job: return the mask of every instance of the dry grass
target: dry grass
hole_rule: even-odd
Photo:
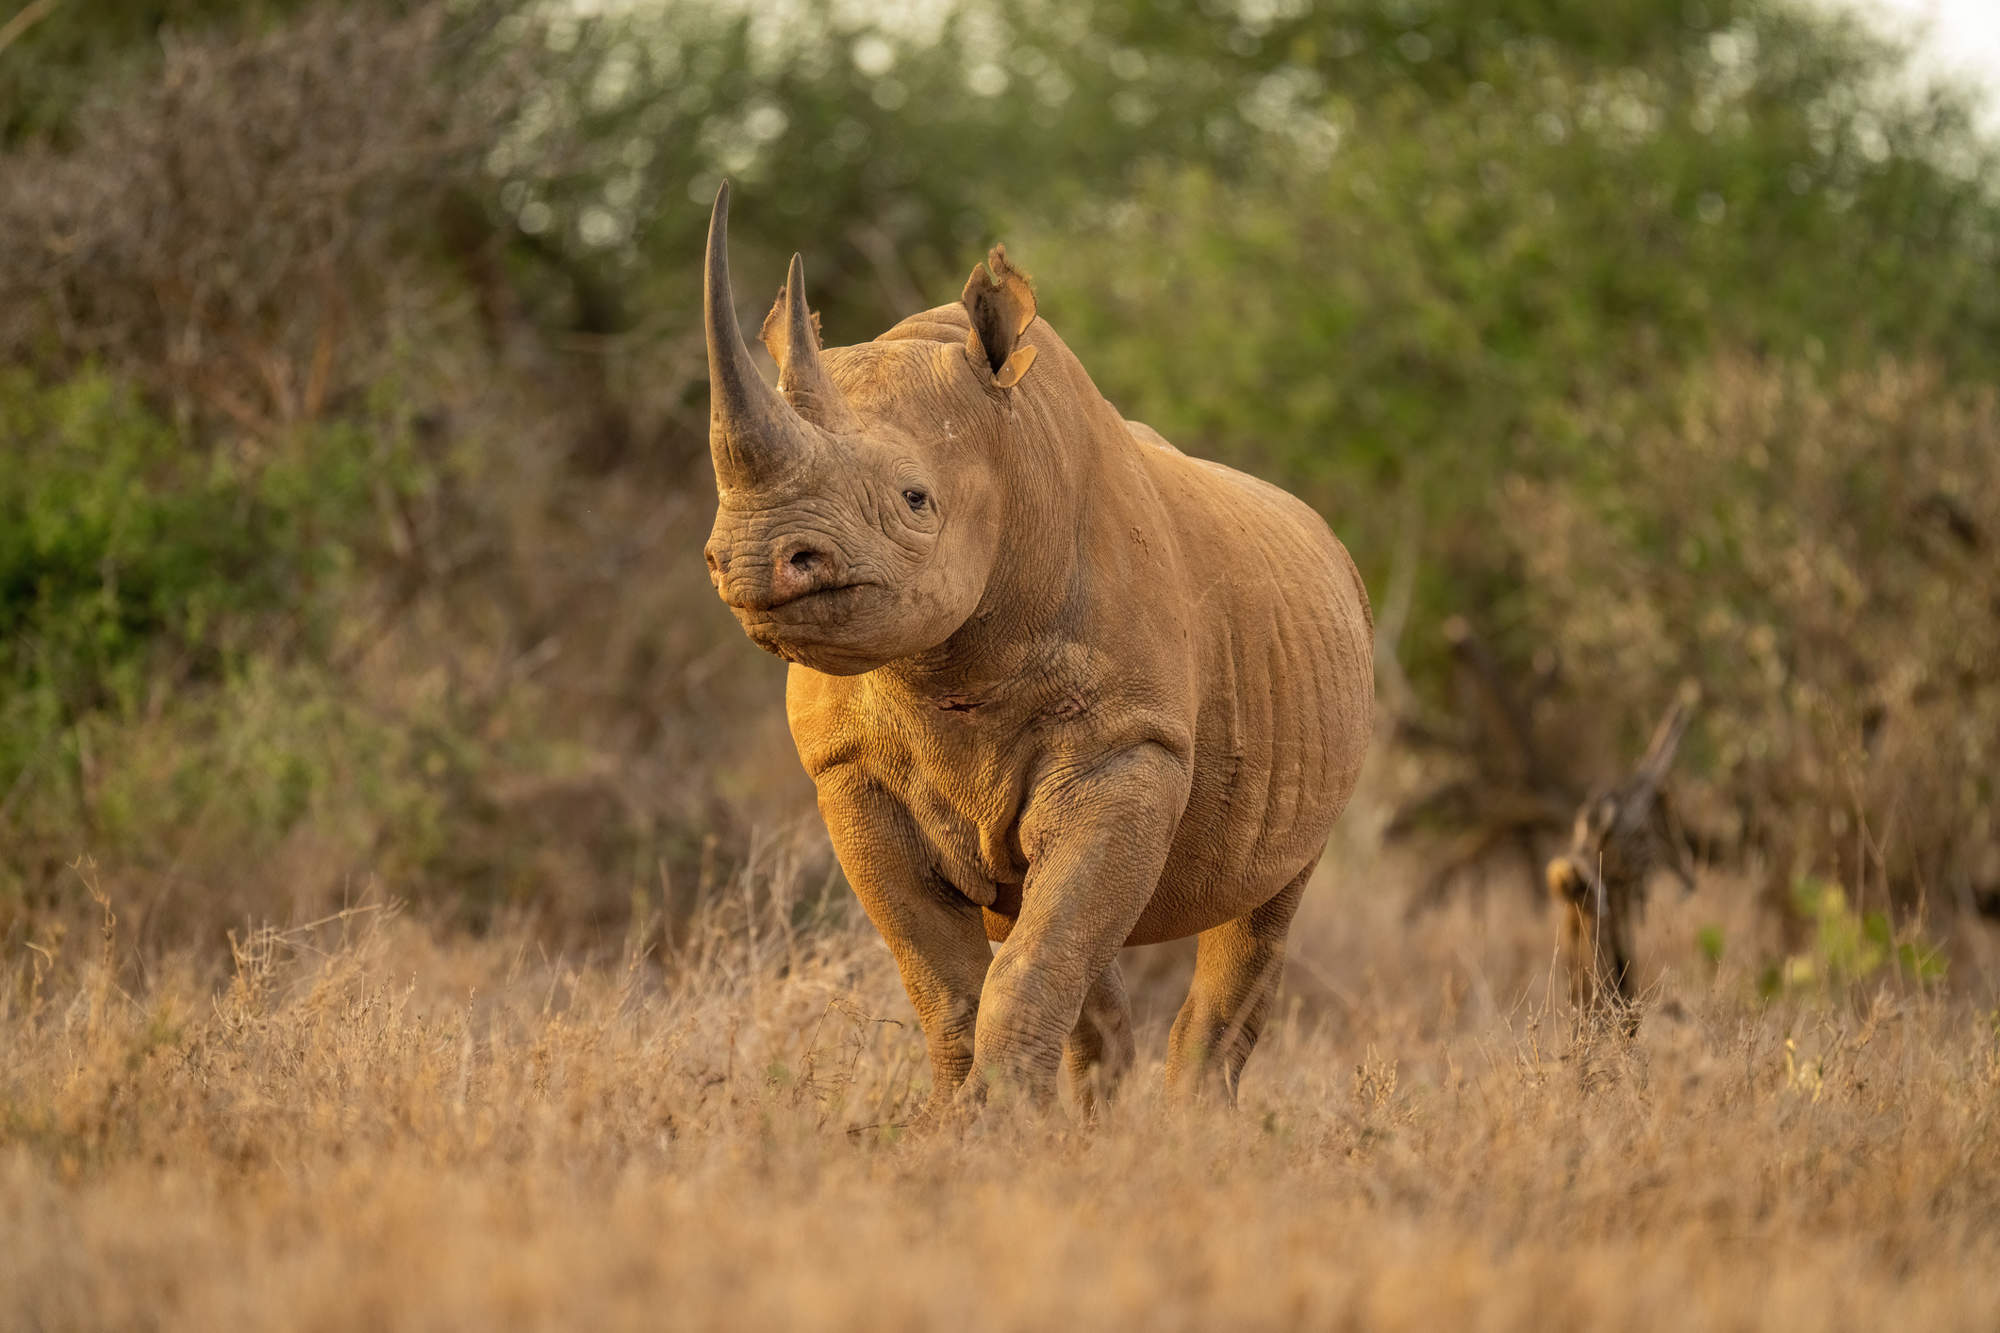
[[[769,845],[739,889],[662,955],[637,943],[585,962],[547,956],[506,925],[478,940],[372,906],[329,922],[240,940],[233,965],[211,978],[194,959],[153,958],[141,984],[120,988],[82,931],[60,953],[11,959],[0,1020],[0,1326],[15,1328],[921,1327],[1992,1328],[2000,1317],[2000,1052],[1989,995],[1918,993],[1896,982],[1820,1000],[1754,1000],[1749,895],[1718,878],[1689,900],[1658,903],[1641,942],[1661,1001],[1635,1042],[1575,1030],[1548,979],[1547,926],[1503,893],[1404,925],[1404,869],[1379,858],[1372,805],[1348,824],[1300,924],[1288,992],[1235,1113],[1175,1111],[1158,1098],[1156,1064],[1099,1131],[996,1113],[964,1141],[898,1135],[928,1078],[887,953],[837,896],[818,906],[824,871],[810,833]],[[1158,1060],[1185,951],[1133,956],[1148,1056]],[[1702,921],[1722,922],[1732,950],[1711,970],[1690,942]]]

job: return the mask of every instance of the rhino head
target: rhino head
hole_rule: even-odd
[[[1005,481],[998,463],[1007,396],[1033,359],[1035,349],[1018,340],[1034,317],[1033,294],[996,248],[992,278],[976,269],[963,299],[971,327],[964,344],[911,337],[823,351],[797,256],[760,336],[780,368],[778,389],[765,383],[742,340],[733,305],[727,254],[728,187],[716,197],[707,244],[704,305],[711,392],[710,442],[720,504],[705,553],[712,583],[754,642],[785,659],[834,675],[855,675],[944,644],[974,613],[985,594],[1000,544]]]

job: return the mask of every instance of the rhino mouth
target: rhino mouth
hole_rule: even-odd
[[[730,608],[741,616],[764,616],[776,618],[775,613],[785,612],[795,619],[800,612],[813,613],[837,603],[839,596],[873,585],[865,580],[816,588],[783,597],[746,598],[741,600],[725,599]]]
[[[864,597],[873,584],[855,583],[815,590],[790,599],[777,606],[756,610],[737,608],[735,613],[748,638],[763,650],[791,662],[845,674],[874,665],[872,657],[856,655],[854,613],[862,609]]]
[[[789,640],[799,636],[802,631],[809,637],[816,631],[838,631],[841,621],[852,609],[866,590],[876,585],[866,582],[856,582],[815,589],[775,602],[731,606],[746,632],[761,643],[765,640]]]

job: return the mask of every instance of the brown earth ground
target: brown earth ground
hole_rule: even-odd
[[[1402,910],[1419,870],[1379,851],[1382,805],[1365,793],[1336,839],[1295,933],[1292,972],[1236,1113],[1165,1106],[1157,1064],[1188,960],[1185,947],[1128,954],[1143,1029],[1136,1087],[1097,1130],[999,1110],[962,1140],[900,1133],[927,1084],[920,1043],[885,949],[839,895],[817,904],[828,875],[813,827],[772,843],[737,892],[664,947],[651,929],[591,960],[549,956],[515,925],[475,940],[368,901],[342,919],[240,939],[233,968],[152,957],[139,984],[114,985],[87,935],[9,961],[0,1013],[0,1328],[470,1329],[504,1327],[1646,1329],[2000,1327],[2000,1043],[1990,982],[1921,990],[1885,969],[1842,989],[1756,999],[1762,941],[1742,882],[1714,873],[1686,900],[1662,885],[1642,939],[1655,1001],[1636,1041],[1577,1029],[1549,976],[1550,927],[1510,882],[1409,925]],[[1719,964],[1694,945],[1707,925],[1723,930]]]

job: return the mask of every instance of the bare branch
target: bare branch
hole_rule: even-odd
[[[4,25],[0,25],[0,53],[2,53],[31,28],[55,10],[61,0],[33,0]]]

